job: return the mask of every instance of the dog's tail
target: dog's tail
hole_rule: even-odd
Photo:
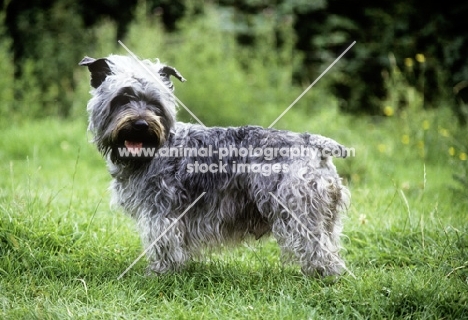
[[[332,157],[339,158],[344,158],[356,155],[355,154],[354,148],[348,148],[340,144],[332,139],[319,135],[312,135],[308,134],[307,141],[311,148],[312,148],[318,152],[322,158]]]

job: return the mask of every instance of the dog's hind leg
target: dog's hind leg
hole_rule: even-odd
[[[301,265],[304,274],[326,276],[339,274],[345,268],[345,264],[339,255],[340,245],[340,238],[342,227],[341,223],[340,212],[346,205],[346,190],[339,184],[321,182],[312,183],[306,188],[286,189],[293,190],[289,194],[285,192],[276,199],[281,205],[274,221],[272,231],[283,251],[286,256],[290,256]]]
[[[324,276],[340,274],[345,264],[338,254],[339,250],[339,233],[331,232],[323,230],[318,224],[305,217],[306,214],[298,214],[290,212],[283,212],[283,215],[294,215],[295,217],[290,216],[282,219],[278,219],[274,222],[272,231],[280,246],[285,257],[291,257],[293,261],[297,262],[301,265],[301,269],[304,274],[309,275]]]

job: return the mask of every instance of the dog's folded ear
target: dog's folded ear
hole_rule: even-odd
[[[179,81],[184,82],[187,80],[173,67],[169,66],[163,66],[158,72],[165,82],[169,84],[169,88],[173,91],[174,87],[171,81],[170,80],[170,76],[172,76],[176,77]]]
[[[104,81],[108,75],[113,74],[108,64],[108,60],[104,58],[98,59],[91,58],[86,56],[80,61],[79,66],[87,66],[91,74],[91,86],[94,88],[98,88]]]
[[[187,80],[173,67],[169,66],[164,66],[159,70],[159,74],[163,77],[168,79],[166,80],[169,80],[169,77],[172,76],[176,77],[179,81],[184,82]]]

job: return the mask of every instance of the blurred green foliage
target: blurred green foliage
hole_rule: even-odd
[[[23,92],[40,88],[35,99],[43,102],[40,110],[31,110],[30,115],[50,114],[69,115],[75,81],[73,75],[74,61],[83,55],[83,49],[96,41],[96,30],[103,20],[115,22],[115,39],[122,39],[128,33],[131,22],[141,18],[136,7],[144,7],[146,17],[157,17],[164,29],[173,33],[172,37],[177,38],[183,27],[200,17],[205,18],[207,11],[215,10],[222,21],[216,25],[211,24],[205,28],[222,28],[244,49],[236,52],[238,64],[245,70],[252,72],[251,54],[260,50],[280,55],[283,62],[294,56],[291,62],[293,80],[296,85],[312,82],[353,40],[358,43],[334,69],[328,86],[339,100],[341,110],[353,113],[382,114],[383,102],[391,95],[385,83],[392,67],[389,54],[400,69],[411,68],[411,72],[405,74],[408,84],[424,95],[424,107],[438,107],[442,102],[451,104],[460,122],[466,124],[468,109],[466,105],[468,98],[468,59],[464,53],[468,48],[468,37],[464,31],[464,18],[468,12],[468,5],[456,3],[427,3],[420,0],[379,2],[350,0],[345,6],[339,0],[277,0],[273,2],[258,0],[219,0],[215,5],[208,2],[155,0],[128,1],[108,0],[103,2],[67,0],[32,0],[27,7],[16,1],[2,1],[4,27],[1,36],[9,45],[15,67],[14,80],[18,83],[14,92],[16,101],[27,99]],[[404,96],[400,96],[397,107],[404,108],[409,105]],[[423,57],[424,63],[415,63],[418,57]],[[274,55],[262,56],[267,60]]]
[[[414,88],[424,95],[424,107],[437,108],[442,104],[450,103],[460,123],[465,124],[468,118],[468,109],[466,105],[468,101],[468,59],[464,53],[468,50],[468,37],[465,31],[465,18],[468,13],[468,4],[433,2],[429,3],[420,0],[400,1],[388,1],[352,0],[344,2],[337,0],[303,1],[299,0],[276,1],[274,5],[269,2],[247,0],[239,1],[221,0],[220,3],[235,11],[240,42],[248,44],[254,42],[256,22],[266,10],[279,18],[288,17],[294,20],[293,29],[297,40],[295,48],[303,53],[304,59],[296,74],[298,80],[313,79],[353,41],[357,41],[357,45],[345,55],[342,62],[335,68],[330,86],[340,103],[341,110],[356,114],[382,114],[382,101],[386,100],[390,94],[385,85],[386,77],[393,67],[389,58],[390,53],[394,58],[394,62],[401,68],[408,66],[410,59],[414,61],[419,57],[424,57],[424,63],[413,63],[411,73],[405,74],[408,85]],[[409,106],[403,95],[399,101],[399,109]]]
[[[79,48],[93,40],[92,32],[84,28],[82,20],[78,12],[76,1],[70,0],[64,0],[49,5],[45,10],[40,10],[37,6],[25,7],[16,17],[14,30],[8,27],[8,23],[3,24],[0,30],[1,54],[4,58],[1,68],[5,70],[2,80],[8,90],[7,97],[2,96],[2,100],[7,102],[1,107],[3,114],[27,116],[32,118],[54,114],[67,117],[70,113],[70,107],[74,98],[75,81],[73,77],[73,72],[76,67],[73,62],[78,60],[82,55]],[[1,16],[2,22],[12,18],[3,12]],[[18,2],[10,2],[11,7]]]

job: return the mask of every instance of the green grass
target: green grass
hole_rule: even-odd
[[[347,273],[334,282],[303,277],[296,266],[282,266],[278,249],[273,239],[249,243],[234,250],[223,250],[191,264],[188,269],[179,274],[148,278],[144,276],[145,260],[141,261],[120,280],[116,279],[142,251],[133,221],[120,212],[109,209],[108,175],[103,161],[88,141],[85,120],[54,120],[28,121],[1,129],[0,162],[0,319],[36,318],[41,319],[88,318],[117,319],[197,319],[206,318],[235,319],[378,318],[459,319],[468,317],[468,242],[465,199],[456,199],[451,190],[453,162],[460,161],[448,154],[449,138],[445,141],[433,124],[443,118],[450,122],[447,114],[420,112],[418,122],[412,121],[408,129],[403,115],[377,121],[340,116],[331,108],[307,120],[301,111],[290,110],[282,125],[294,124],[293,131],[309,130],[329,135],[356,149],[356,158],[336,161],[339,169],[349,184],[353,198],[345,223],[344,256],[356,279]],[[413,139],[421,130],[431,142],[425,154],[400,140],[406,129]],[[431,126],[418,129],[425,119]]]
[[[109,177],[104,161],[90,143],[86,128],[85,104],[89,97],[88,74],[83,68],[76,67],[77,87],[66,93],[74,97],[70,112],[74,119],[64,120],[52,119],[32,120],[28,118],[30,108],[40,110],[37,88],[22,101],[15,101],[6,79],[0,95],[6,102],[0,113],[0,272],[0,319],[342,319],[468,319],[468,231],[466,190],[454,192],[461,187],[452,178],[460,168],[466,167],[466,154],[460,142],[466,135],[446,108],[422,111],[420,98],[403,83],[412,98],[410,108],[396,111],[397,99],[391,97],[383,107],[383,117],[353,117],[340,114],[333,99],[325,93],[327,75],[276,124],[277,128],[323,134],[356,149],[356,157],[336,160],[337,167],[352,192],[352,204],[345,220],[343,255],[354,277],[346,273],[336,281],[303,277],[297,266],[282,266],[274,239],[248,243],[239,247],[211,254],[204,260],[194,262],[180,274],[149,278],[144,275],[146,262],[143,258],[120,280],[116,279],[142,251],[134,222],[121,212],[109,208]],[[221,20],[209,17],[182,25],[179,33],[167,34],[152,20],[140,14],[138,23],[131,25],[129,37],[123,42],[142,58],[157,57],[177,68],[189,80],[183,84],[176,83],[178,95],[206,125],[270,124],[304,89],[290,86],[293,70],[298,57],[291,47],[269,52],[276,47],[270,29],[265,27],[259,47],[249,50],[236,46],[232,33],[222,29]],[[126,53],[114,44],[115,27],[105,22],[96,32],[98,41],[83,49],[83,55],[102,58],[111,52]],[[8,62],[12,56],[0,45],[0,53]],[[0,68],[11,75],[11,64],[3,63]],[[180,110],[181,119],[194,122],[185,111]]]

